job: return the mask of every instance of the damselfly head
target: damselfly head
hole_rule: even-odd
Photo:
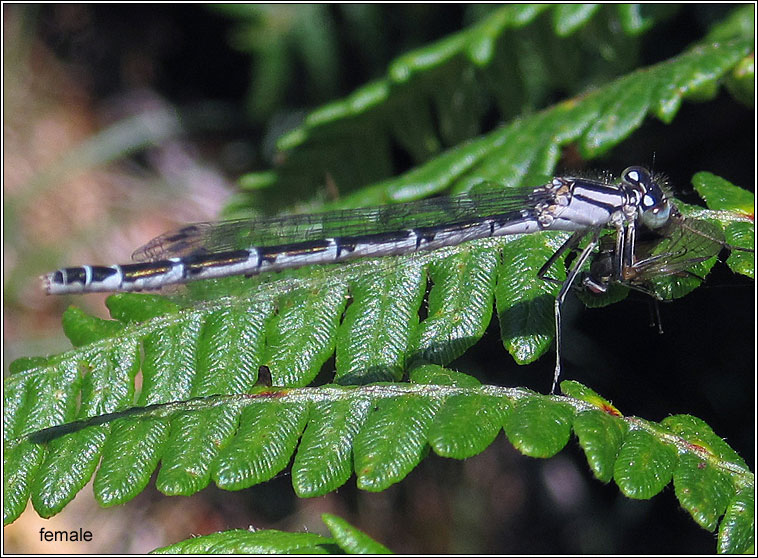
[[[622,181],[640,194],[640,201],[638,209],[642,224],[651,229],[659,228],[665,225],[671,216],[671,206],[666,195],[658,182],[657,177],[643,167],[634,166],[626,168],[622,174]]]

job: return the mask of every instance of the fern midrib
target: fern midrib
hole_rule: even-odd
[[[381,383],[363,386],[328,386],[296,388],[261,388],[256,393],[215,395],[201,398],[165,403],[146,410],[142,416],[170,419],[177,412],[182,413],[216,407],[228,406],[238,410],[257,404],[328,404],[343,401],[350,402],[360,400],[374,401],[378,399],[405,397],[424,397],[443,401],[452,396],[466,396],[493,397],[514,402],[540,397],[570,405],[576,414],[589,411],[603,412],[597,404],[564,395],[543,396],[524,388],[512,388],[492,385],[466,386],[409,383],[405,384]],[[640,430],[647,432],[660,442],[673,447],[680,454],[686,453],[693,454],[733,479],[735,487],[753,489],[755,481],[754,474],[743,464],[722,458],[700,445],[697,440],[673,433],[662,425],[632,416],[619,416],[629,427],[629,431]],[[15,444],[26,438],[31,432],[5,443]]]

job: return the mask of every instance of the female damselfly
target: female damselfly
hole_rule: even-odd
[[[618,232],[618,253],[631,261],[636,227],[641,224],[649,228],[658,228],[667,222],[671,212],[669,202],[654,177],[642,167],[626,168],[618,184],[573,177],[557,177],[547,184],[536,188],[521,188],[437,198],[367,209],[352,209],[319,214],[195,224],[158,237],[136,251],[132,257],[140,263],[105,266],[89,265],[60,269],[42,277],[48,294],[155,290],[170,285],[233,275],[250,275],[314,264],[335,263],[362,257],[378,257],[435,249],[485,237],[530,233],[546,230],[571,231],[581,236],[610,226]]]
[[[615,230],[613,248],[604,253],[612,258],[609,276],[595,275],[597,286],[615,281],[633,283],[628,274],[640,270],[635,246],[638,233],[644,230],[670,231],[684,228],[687,221],[665,195],[659,178],[643,167],[633,166],[626,169],[616,182],[570,176],[558,177],[541,186],[464,194],[364,209],[351,209],[318,214],[194,224],[158,237],[136,251],[132,257],[140,263],[105,266],[83,266],[60,269],[43,277],[45,289],[49,294],[153,290],[180,283],[236,275],[251,275],[315,264],[337,263],[360,258],[371,258],[433,250],[477,239],[552,230],[573,232],[571,236],[540,270],[538,276],[549,281],[547,271],[566,250],[575,250],[584,239],[589,241],[573,262],[555,302],[557,356],[553,390],[560,373],[560,310],[565,296],[597,246],[603,229]],[[642,269],[653,271],[653,263],[648,261]]]

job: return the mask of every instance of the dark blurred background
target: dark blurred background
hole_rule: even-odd
[[[65,264],[121,261],[145,241],[181,223],[216,218],[243,173],[271,168],[277,161],[274,141],[301,122],[308,111],[385,75],[389,62],[399,55],[456,31],[486,14],[491,7],[447,5],[264,5],[3,5],[4,86],[4,360],[62,351],[70,346],[60,333],[60,314],[70,302],[106,317],[100,295],[68,299],[41,296],[35,276]],[[194,535],[235,528],[326,531],[318,516],[325,511],[339,514],[398,553],[712,553],[716,536],[698,527],[676,501],[671,485],[650,501],[632,501],[620,495],[617,487],[594,480],[575,439],[555,459],[537,460],[521,456],[501,435],[486,452],[463,462],[429,456],[404,481],[379,494],[357,491],[352,480],[334,494],[310,500],[295,499],[287,471],[268,483],[235,493],[210,487],[190,498],[164,497],[152,485],[127,505],[103,510],[94,503],[89,485],[59,516],[43,521],[30,509],[5,531],[5,551],[31,553],[79,552],[116,553],[144,552]],[[755,292],[753,282],[733,275],[722,266],[695,293],[661,308],[664,336],[649,326],[648,301],[635,297],[604,309],[586,309],[570,296],[565,327],[565,378],[577,379],[605,395],[624,413],[658,421],[670,414],[690,413],[703,419],[754,467],[755,427]],[[630,164],[652,164],[666,172],[688,202],[687,183],[694,171],[707,170],[753,190],[755,178],[754,112],[723,91],[709,102],[685,103],[670,126],[651,119],[609,155],[588,163],[568,158],[573,166],[619,171]],[[528,367],[517,367],[503,349],[494,321],[483,340],[454,365],[488,383],[527,386],[546,393],[552,378],[553,354]],[[684,50],[729,10],[729,5],[683,6],[641,43],[637,64],[651,65]],[[82,546],[55,547],[39,542],[39,528],[92,530],[96,541]],[[545,93],[537,109],[575,92],[568,88]],[[393,173],[400,174],[413,164],[408,155],[398,152]],[[497,112],[489,111],[482,133],[503,123]]]

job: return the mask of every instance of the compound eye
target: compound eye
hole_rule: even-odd
[[[652,229],[659,228],[667,223],[671,214],[671,207],[665,195],[661,189],[656,183],[651,181],[643,192],[639,207],[642,223],[646,226]]]
[[[635,166],[627,168],[622,174],[622,180],[634,186],[647,189],[652,182],[652,177],[649,171],[643,167]]]
[[[671,206],[665,198],[661,199],[649,206],[648,203],[652,203],[653,197],[645,193],[640,209],[642,223],[649,228],[654,229],[661,227],[667,223],[671,214]]]

